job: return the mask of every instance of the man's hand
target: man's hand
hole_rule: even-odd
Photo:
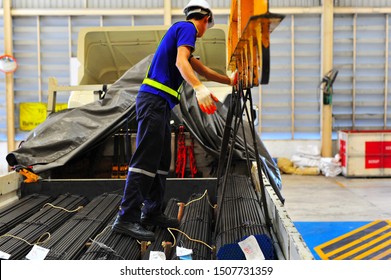
[[[217,109],[215,103],[216,102],[218,102],[218,99],[202,84],[198,85],[199,86],[194,87],[194,89],[196,93],[196,97],[201,110],[207,114],[211,114],[215,113],[216,109]]]

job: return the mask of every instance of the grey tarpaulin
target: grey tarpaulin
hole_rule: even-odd
[[[114,134],[126,121],[135,119],[135,98],[151,60],[152,54],[130,69],[119,79],[111,85],[103,99],[80,107],[58,112],[50,115],[47,120],[31,131],[20,147],[6,156],[6,160],[10,166],[20,165],[33,166],[34,172],[39,173],[64,165],[76,156],[88,150],[93,146]],[[185,86],[181,96],[181,104],[173,109],[173,118],[179,119],[199,142],[206,151],[218,159],[227,112],[227,108],[220,103],[218,113],[212,115],[208,115],[201,112],[196,101],[193,90],[190,86]],[[267,172],[273,184],[281,190],[281,182],[279,170],[260,139],[258,137],[258,149],[261,157],[266,166]],[[239,159],[245,159],[244,141],[240,129],[235,148],[235,157]],[[249,126],[245,123],[246,135],[251,135]],[[254,158],[253,146],[248,142],[252,158]]]
[[[33,166],[34,172],[38,173],[49,170],[56,167],[62,166],[78,154],[82,153],[87,150],[92,146],[113,134],[123,125],[127,118],[135,119],[135,99],[141,83],[145,75],[145,69],[150,64],[152,56],[149,56],[127,71],[123,76],[110,86],[104,98],[104,99],[76,108],[58,112],[50,115],[47,119],[32,131],[26,138],[21,147],[7,155],[6,159],[9,165],[12,166],[19,164],[27,166]]]
[[[193,89],[189,86],[183,86],[184,90],[181,94],[181,99],[180,106],[177,106],[173,109],[173,113],[183,120],[183,122],[187,128],[203,147],[207,151],[215,157],[218,158],[222,141],[228,110],[220,101],[217,105],[218,109],[217,113],[210,115],[201,112],[197,103],[197,101],[193,93]],[[259,137],[256,137],[257,146],[260,157],[271,183],[275,190],[282,189],[282,185],[280,173],[278,168],[268,151]],[[255,158],[254,150],[251,138],[251,130],[249,124],[245,121],[243,121],[245,138],[241,128],[238,129],[238,133],[235,141],[234,158],[246,160],[245,143],[245,139],[249,150],[250,157],[253,161]]]

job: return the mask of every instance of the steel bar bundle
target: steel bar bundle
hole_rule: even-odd
[[[256,193],[254,189],[251,185],[251,181],[248,177],[241,175],[230,175],[227,181],[227,185],[225,189],[224,199],[218,207],[221,207],[220,218],[220,223],[216,231],[216,246],[217,252],[222,245],[238,242],[245,236],[263,234],[268,234],[268,232],[264,219],[261,206]],[[221,187],[218,195],[221,196]]]
[[[49,196],[36,194],[32,194],[21,199],[1,209],[0,214],[0,235],[4,234],[17,225],[31,216],[39,210],[44,204],[52,201],[54,199]]]
[[[141,251],[139,242],[133,238],[112,231],[111,227],[114,222],[116,218],[116,214],[110,222],[92,241],[91,245],[84,254],[79,258],[82,260],[136,260],[140,259],[140,255]]]
[[[211,260],[213,256],[213,251],[210,247],[212,243],[212,210],[207,193],[203,194],[193,194],[189,199],[189,201],[185,207],[183,217],[180,222],[178,234],[176,240],[176,247],[183,247],[188,249],[192,249],[192,260]],[[172,259],[180,259],[174,251]],[[189,237],[195,241],[190,240],[188,237]]]
[[[159,227],[155,229],[155,241],[149,246],[143,257],[144,260],[148,260],[150,255],[151,250],[152,251],[160,251],[164,252],[164,249],[163,244],[167,244],[167,246],[171,246],[166,242],[173,242],[173,238],[169,231],[167,229]],[[167,205],[164,212],[165,215],[172,218],[176,218],[178,217],[179,205],[178,206],[179,201],[178,199],[172,198],[167,202]],[[172,233],[175,235],[178,233],[174,232]]]
[[[86,250],[86,244],[106,227],[108,223],[118,211],[119,204],[122,196],[113,194],[103,194],[93,199],[90,203],[53,233],[49,241],[41,246],[50,250],[45,259],[50,260],[69,260],[78,259]]]
[[[66,194],[64,195],[60,195],[56,200],[51,203],[47,203],[37,212],[29,218],[16,226],[4,235],[0,240],[0,251],[4,252],[12,256],[8,259],[23,259],[31,248],[34,243],[43,242],[49,238],[50,238],[50,234],[58,228],[72,216],[77,212],[72,210],[87,204],[88,200],[82,196]]]

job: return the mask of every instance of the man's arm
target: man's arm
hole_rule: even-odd
[[[190,61],[190,63],[193,69],[199,74],[207,79],[207,80],[212,81],[218,82],[223,84],[232,85],[232,83],[231,78],[225,75],[220,74],[217,72],[206,66],[199,60],[193,57],[192,57]]]
[[[190,47],[184,46],[180,46],[178,49],[176,65],[180,72],[182,76],[193,88],[201,84],[201,82],[194,73],[195,70],[199,74],[207,79],[207,80],[229,85],[235,85],[237,77],[235,72],[231,78],[225,75],[220,74],[206,66],[200,61],[192,56],[190,59],[191,51]]]
[[[178,48],[176,63],[176,65],[180,72],[182,76],[190,86],[192,86],[196,93],[196,97],[199,105],[202,111],[209,114],[213,114],[217,109],[215,104],[218,100],[201,82],[197,77],[194,72],[195,71],[206,78],[212,81],[218,82],[230,85],[235,85],[237,81],[236,74],[231,78],[227,76],[220,74],[204,65],[199,61],[197,59],[191,58],[191,48],[186,46],[182,46]]]
[[[190,47],[184,46],[179,46],[177,54],[176,65],[180,72],[182,76],[190,86],[192,86],[196,93],[196,97],[201,110],[208,114],[212,114],[217,110],[215,103],[217,100],[213,95],[201,82],[197,77],[194,72],[194,70],[191,65],[189,61],[190,55],[191,55],[191,51]]]
[[[186,46],[180,46],[178,49],[176,61],[176,65],[180,72],[182,76],[186,81],[189,85],[190,84],[193,88],[198,86],[201,85],[201,82],[197,77],[194,72],[194,70],[191,65],[189,61],[189,57],[191,56],[191,51],[190,47]]]

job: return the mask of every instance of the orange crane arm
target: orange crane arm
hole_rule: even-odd
[[[249,88],[263,84],[269,83],[270,63],[270,34],[274,29],[283,19],[285,15],[273,14],[269,12],[269,0],[232,0],[231,5],[228,34],[228,56],[229,62],[228,67],[231,71],[238,70],[238,81],[241,82],[244,88]]]

